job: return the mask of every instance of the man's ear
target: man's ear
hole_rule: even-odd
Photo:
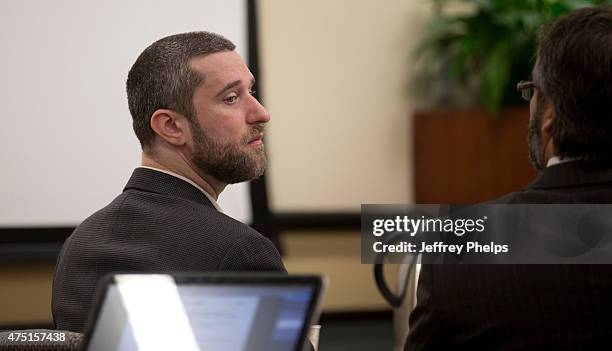
[[[185,145],[189,139],[189,128],[187,119],[180,114],[174,111],[166,109],[158,109],[152,114],[150,121],[150,126],[157,135],[160,138],[172,145],[177,146]]]

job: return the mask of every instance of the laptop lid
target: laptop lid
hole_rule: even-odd
[[[220,274],[120,274],[107,277],[103,282],[84,340],[83,349],[94,351],[100,350],[131,351],[140,350],[247,351],[298,351],[302,349],[309,327],[318,315],[318,306],[323,284],[322,278],[317,276],[298,276],[224,273]]]

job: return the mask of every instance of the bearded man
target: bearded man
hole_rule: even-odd
[[[612,265],[568,264],[500,265],[424,265],[419,280],[417,304],[410,317],[410,330],[404,350],[603,350],[612,348],[610,333],[612,329]],[[500,204],[612,204],[612,117],[609,106],[612,93],[612,6],[576,9],[541,29],[536,61],[531,80],[520,82],[517,87],[530,103],[530,120],[528,130],[528,144],[530,159],[541,174],[524,189],[507,195],[492,202]],[[545,228],[547,221],[530,218],[531,223]],[[567,230],[567,234],[577,235],[578,231]],[[602,234],[611,229],[603,225]],[[593,233],[593,226],[583,231]]]
[[[263,127],[270,119],[269,114],[253,95],[254,77],[238,54],[233,43],[217,34],[205,32],[194,32],[174,35],[158,40],[143,51],[129,71],[127,82],[128,103],[133,120],[133,127],[142,147],[142,166],[135,169],[122,194],[79,225],[65,243],[57,264],[53,285],[53,315],[57,329],[82,332],[93,301],[96,284],[108,272],[227,271],[275,271],[286,272],[279,254],[274,245],[258,232],[222,213],[216,202],[225,185],[255,179],[263,174],[266,161],[263,142]]]

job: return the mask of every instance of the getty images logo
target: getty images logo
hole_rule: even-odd
[[[378,238],[386,233],[393,233],[402,232],[414,237],[417,233],[438,232],[452,233],[458,236],[462,236],[467,233],[478,232],[483,232],[485,229],[485,223],[487,220],[487,215],[477,219],[467,218],[452,219],[448,218],[444,219],[436,218],[426,218],[424,215],[419,218],[411,218],[408,216],[398,216],[393,219],[389,218],[385,219],[374,219],[372,222],[373,225],[372,234]]]

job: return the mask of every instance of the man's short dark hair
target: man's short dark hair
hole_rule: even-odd
[[[554,105],[555,117],[551,132],[555,145],[556,154],[561,157],[578,157],[590,162],[611,161],[612,155],[612,7],[601,6],[576,10],[543,28],[540,34],[537,65],[534,71],[534,80],[545,100],[550,102]]]
[[[127,89],[128,103],[133,122],[133,128],[144,151],[150,145],[156,135],[150,126],[150,118],[156,109],[170,109],[182,114],[192,121],[195,115],[192,99],[194,91],[202,82],[205,78],[190,68],[189,63],[190,59],[224,51],[233,51],[236,47],[231,41],[217,34],[208,32],[190,32],[165,37],[153,43],[142,52],[129,71],[126,85]]]

